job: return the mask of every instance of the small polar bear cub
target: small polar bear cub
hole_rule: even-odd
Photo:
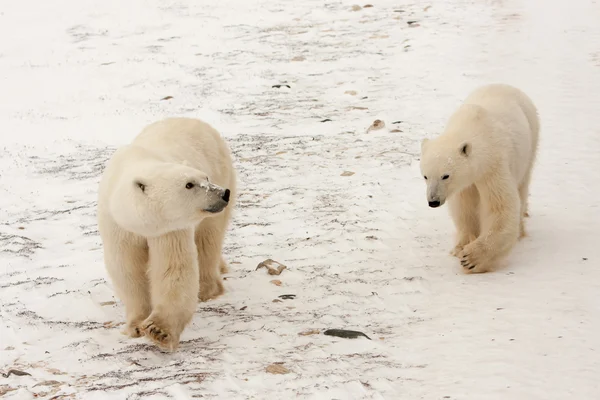
[[[174,350],[178,347],[180,335],[193,316],[199,299],[203,301],[220,296],[224,291],[221,274],[227,272],[227,266],[221,255],[222,245],[236,197],[236,178],[230,151],[218,132],[209,125],[199,120],[186,118],[170,118],[150,124],[128,145],[118,149],[108,162],[99,185],[98,204],[98,226],[104,248],[105,265],[118,296],[125,305],[126,323],[124,333],[132,337],[147,336],[164,350]]]
[[[503,84],[490,84],[478,88],[471,93],[449,119],[443,133],[434,139],[422,141],[420,168],[427,185],[427,200],[430,207],[440,207],[448,200],[451,215],[458,232],[457,243],[451,253],[459,258],[466,272],[480,273],[490,271],[496,260],[508,254],[516,242],[525,235],[524,217],[528,215],[528,195],[531,176],[538,146],[539,122],[537,109],[527,95],[515,87]]]

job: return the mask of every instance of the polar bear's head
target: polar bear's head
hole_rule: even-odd
[[[430,140],[425,138],[421,145],[421,154],[420,169],[427,186],[427,200],[430,207],[438,207],[443,205],[447,199],[455,193],[472,183],[471,176],[471,167],[469,157],[471,153],[471,147],[470,143],[462,143],[449,148],[447,144],[439,138]]]
[[[197,224],[203,219],[221,212],[229,204],[230,190],[211,183],[207,175],[201,171],[186,165],[169,163],[162,163],[157,165],[141,166],[130,173],[125,173],[115,190],[110,202],[111,212],[117,223],[127,230],[146,237],[158,236],[168,232],[188,228]]]
[[[422,175],[427,185],[427,200],[430,207],[441,207],[449,197],[471,185],[482,175],[484,167],[493,163],[492,159],[498,155],[491,145],[488,133],[492,132],[495,128],[494,121],[482,107],[471,104],[463,104],[449,119],[443,134],[434,139],[424,139],[421,144],[421,157],[420,166]]]

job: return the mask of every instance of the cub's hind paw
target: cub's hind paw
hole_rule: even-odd
[[[226,261],[222,258],[221,258],[219,266],[219,270],[221,274],[227,274],[229,271],[228,265]]]
[[[220,277],[219,278],[212,281],[213,282],[207,283],[201,282],[198,297],[201,302],[205,302],[211,299],[214,299],[222,295],[225,291],[223,284]]]

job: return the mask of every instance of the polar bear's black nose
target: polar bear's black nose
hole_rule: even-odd
[[[440,201],[429,201],[429,203],[428,203],[430,207],[435,208],[440,206]]]
[[[230,190],[228,189],[226,189],[222,197],[222,198],[225,202],[229,202],[230,196]]]

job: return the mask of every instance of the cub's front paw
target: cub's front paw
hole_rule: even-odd
[[[477,239],[474,235],[467,235],[465,236],[461,236],[457,242],[456,246],[451,250],[450,254],[453,256],[458,257],[459,255],[463,250],[465,246]]]
[[[464,246],[462,251],[458,253],[458,257],[463,268],[466,273],[481,273],[488,272],[490,260],[486,250],[481,244],[476,241]]]
[[[223,294],[225,290],[220,277],[208,282],[200,282],[200,287],[198,297],[201,302],[204,302],[218,297]]]
[[[150,317],[145,321],[143,322],[141,327],[143,330],[144,334],[162,349],[168,351],[172,351],[176,350],[179,344],[179,339],[173,335],[168,327],[161,323],[151,317]]]
[[[137,338],[142,336],[143,332],[139,325],[139,322],[129,322],[121,332],[124,335],[128,336],[132,338]]]

